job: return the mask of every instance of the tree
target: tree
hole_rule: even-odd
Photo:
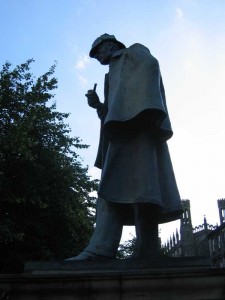
[[[49,71],[36,79],[30,72],[30,66],[33,60],[29,60],[13,69],[10,63],[5,63],[0,73],[0,268],[2,272],[22,272],[23,264],[26,260],[62,259],[76,254],[84,248],[92,233],[94,220],[91,210],[94,206],[95,198],[90,196],[91,192],[95,191],[97,187],[97,181],[91,180],[87,173],[87,168],[83,167],[75,150],[89,147],[81,143],[79,138],[70,137],[70,128],[64,122],[69,114],[57,112],[53,92],[57,87],[57,79],[53,77],[56,65],[52,66]]]
[[[133,236],[132,239],[126,241],[122,244],[120,244],[118,249],[117,256],[118,259],[125,259],[132,258],[133,252],[134,254],[136,239],[137,238]],[[159,257],[164,257],[169,256],[166,250],[165,246],[162,245],[161,240],[162,239],[158,238],[159,252]]]
[[[135,248],[136,239],[137,238],[133,236],[133,238],[124,242],[123,244],[120,244],[117,252],[117,258],[120,259],[124,259],[131,258]]]

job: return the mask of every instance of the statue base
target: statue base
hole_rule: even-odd
[[[88,299],[103,300],[145,300],[149,299],[160,300],[197,300],[201,299],[220,300],[225,299],[225,291],[224,287],[225,277],[225,269],[215,269],[208,265],[206,259],[196,258],[174,258],[165,260],[161,263],[161,267],[153,268],[148,268],[148,261],[125,261],[77,262],[30,262],[25,265],[25,274],[15,275],[0,275],[0,296],[3,295],[8,298],[0,298],[0,299],[23,300],[29,299],[30,300],[44,299],[53,300],[84,300]],[[197,260],[199,264],[197,267]]]
[[[71,273],[80,271],[89,273],[94,271],[121,271],[121,270],[125,271],[145,270],[155,268],[155,269],[162,268],[168,268],[201,267],[211,267],[212,265],[211,259],[208,257],[198,257],[162,257],[153,261],[144,259],[126,259],[122,260],[110,259],[104,260],[70,261],[55,261],[51,262],[47,261],[46,262],[40,261],[33,261],[25,263],[24,273],[40,274],[44,274]]]

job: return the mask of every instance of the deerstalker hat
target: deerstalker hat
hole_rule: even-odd
[[[102,35],[96,39],[92,45],[92,47],[89,54],[90,56],[90,57],[94,58],[95,56],[96,51],[98,46],[104,42],[112,42],[117,43],[120,47],[121,49],[126,48],[125,45],[117,40],[114,35],[110,35],[105,33],[105,34]]]

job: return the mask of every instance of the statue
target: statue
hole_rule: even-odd
[[[67,259],[70,260],[98,260],[116,257],[117,249],[120,241],[123,225],[135,225],[137,241],[133,257],[137,259],[155,259],[158,255],[158,224],[171,221],[179,218],[182,211],[181,202],[166,141],[173,135],[166,104],[165,94],[158,61],[154,58],[146,47],[137,43],[127,48],[112,35],[103,34],[94,41],[89,56],[96,59],[103,65],[109,65],[109,71],[105,76],[105,98],[104,103],[100,102],[99,98],[96,92],[96,86],[86,94],[89,106],[95,109],[101,121],[100,142],[95,166],[102,169],[102,173],[98,193],[96,227],[88,246],[77,256]]]

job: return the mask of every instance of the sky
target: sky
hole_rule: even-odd
[[[225,1],[219,0],[72,0],[0,0],[0,39],[1,43],[0,60],[2,66],[7,60],[15,66],[33,57],[32,73],[36,76],[43,75],[57,60],[56,76],[58,80],[58,88],[55,92],[55,98],[58,111],[71,113],[67,121],[71,129],[71,135],[80,137],[84,143],[90,145],[89,149],[80,151],[83,165],[89,165],[89,174],[94,178],[100,178],[100,171],[93,166],[98,145],[99,131],[100,124],[95,111],[87,105],[85,93],[97,83],[97,92],[103,101],[104,74],[108,72],[108,67],[100,65],[96,60],[89,58],[89,51],[94,40],[103,33],[113,34],[128,47],[137,42],[147,46],[159,62],[167,98],[167,103],[174,134],[168,143],[181,199],[190,199],[193,227],[202,224],[205,215],[209,224],[219,223],[217,199],[225,198],[225,36]],[[160,234],[164,242],[179,225],[178,221],[161,226]],[[129,227],[124,231],[123,240],[130,238],[129,233],[134,229]]]

